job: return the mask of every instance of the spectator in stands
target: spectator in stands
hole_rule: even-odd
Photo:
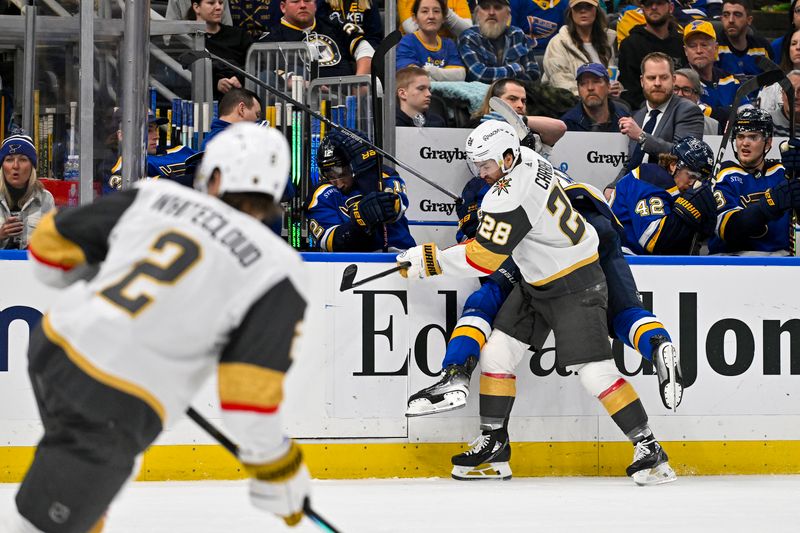
[[[613,47],[615,33],[607,28],[605,15],[599,8],[598,0],[570,0],[566,16],[566,24],[559,29],[557,34],[549,43],[544,55],[542,81],[561,88],[569,90],[577,96],[579,92],[574,74],[581,65],[589,63],[601,64],[606,67],[615,60]],[[617,80],[610,84],[611,96],[618,97],[622,88]]]
[[[704,126],[703,114],[697,105],[685,99],[674,96],[674,70],[672,58],[659,51],[646,55],[641,64],[642,73],[641,84],[645,99],[645,106],[635,112],[632,117],[624,117],[620,119],[620,132],[629,137],[629,160],[623,168],[619,177],[629,172],[644,162],[656,161],[659,153],[669,153],[675,143],[684,138],[690,136],[702,139]]]
[[[488,119],[504,120],[491,110],[489,103],[492,97],[498,97],[514,109],[524,120],[529,129],[540,136],[541,142],[551,147],[562,137],[567,130],[566,125],[560,120],[542,116],[525,115],[527,99],[525,88],[520,81],[510,78],[503,78],[497,80],[490,85],[481,107],[474,115],[470,127],[474,127]]]
[[[704,124],[703,135],[716,135],[722,133],[720,130],[720,122],[711,116],[711,108],[707,105],[700,102],[700,95],[702,91],[702,85],[697,72],[689,68],[680,69],[675,72],[675,82],[673,86],[673,93],[678,96],[686,99],[698,105],[704,116]]]
[[[786,38],[783,43],[780,63],[780,67],[783,72],[788,73],[793,70],[800,69],[800,28]],[[778,82],[763,88],[758,95],[758,106],[762,109],[766,110],[771,113],[777,111],[779,115],[784,103],[784,93]]]
[[[251,38],[255,41],[260,40],[266,34],[279,24],[282,15],[280,7],[280,2],[275,0],[266,1],[260,0],[227,0],[230,4],[230,11],[233,26],[247,31]]]
[[[317,5],[314,0],[282,0],[280,4],[283,15],[279,24],[263,40],[271,42],[308,42],[310,46],[320,51],[319,75],[323,77],[369,74],[374,50],[373,46],[365,39],[363,30],[357,25],[350,23],[343,25],[334,25],[329,19],[316,17]]]
[[[601,63],[588,63],[577,68],[576,76],[580,102],[560,118],[566,124],[568,131],[607,132],[619,132],[619,118],[630,116],[630,111],[621,101],[613,102],[609,97],[611,91],[607,69]]]
[[[31,137],[23,135],[13,135],[6,138],[0,147],[0,161],[2,165],[2,180],[0,180],[0,249],[27,249],[30,236],[43,215],[54,208],[54,199],[51,193],[45,189],[36,175],[37,153]]]
[[[448,9],[442,11],[444,17],[442,26],[439,31],[439,36],[455,39],[465,30],[472,26],[472,14],[468,0],[447,0],[445,3]],[[416,32],[419,28],[418,22],[414,16],[414,6],[417,0],[398,0],[397,5],[398,13],[402,31],[406,34],[410,34]]]
[[[464,81],[467,72],[459,55],[455,42],[439,35],[445,15],[448,11],[446,0],[414,0],[412,8],[413,18],[419,29],[412,33],[406,34],[401,40],[397,47],[396,64],[398,70],[413,65],[424,68],[430,75],[431,79],[437,81]]]
[[[534,43],[521,29],[509,24],[510,18],[509,0],[480,0],[475,10],[475,18],[477,25],[465,30],[458,38],[458,49],[463,62],[467,69],[467,81],[478,81],[490,83],[497,79],[507,77],[531,81],[539,79],[539,71],[534,52]]]
[[[624,229],[623,245],[637,255],[649,254],[662,255],[690,254],[698,237],[703,240],[713,234],[716,221],[716,204],[709,180],[713,171],[714,157],[711,148],[703,141],[693,137],[688,137],[679,141],[669,153],[659,154],[658,164],[645,163],[634,169],[619,180],[610,201],[612,210]]]
[[[518,27],[535,43],[535,49],[538,54],[544,53],[551,40],[557,33],[567,19],[566,13],[568,6],[564,0],[557,2],[550,1],[510,0],[511,16],[512,14],[511,25]]]
[[[386,247],[392,250],[403,250],[415,246],[405,214],[408,204],[404,180],[390,167],[379,168],[377,153],[365,145],[334,129],[322,140],[317,155],[317,162],[323,181],[310,196],[307,209],[310,232],[318,249],[324,252],[366,252],[379,251]]]
[[[147,153],[146,162],[146,179],[168,179],[189,187],[193,186],[193,174],[186,174],[186,160],[196,152],[190,147],[179,145],[168,148],[159,145],[159,127],[167,123],[167,119],[157,117],[148,109]],[[106,163],[102,172],[102,193],[104,194],[118,190],[122,188],[122,155],[118,154],[116,161],[110,166]],[[121,109],[117,109],[111,117],[119,126],[122,116]],[[122,141],[122,130],[120,126],[117,131],[117,140]]]
[[[800,208],[800,179],[786,179],[786,168],[780,163],[766,158],[772,145],[773,133],[773,124],[769,113],[761,109],[745,108],[739,112],[733,130],[736,161],[724,161],[715,181],[715,195],[718,207],[716,234],[709,242],[709,253],[737,253],[753,251],[763,254],[786,255],[790,247],[792,210]],[[782,154],[784,158],[794,156],[794,162],[788,166],[793,170],[798,170],[797,149]]]
[[[187,20],[187,15],[191,10],[191,0],[168,0],[165,18],[171,20]],[[230,26],[234,25],[232,19],[228,1],[224,1],[223,10],[221,21],[222,24]]]
[[[672,14],[674,5],[668,0],[642,0],[642,8],[646,24],[632,28],[629,36],[621,44],[619,50],[619,80],[623,88],[622,98],[628,102],[633,110],[642,106],[644,101],[640,79],[642,72],[641,67],[642,59],[649,54],[655,52],[661,52],[671,59],[673,69],[683,67],[686,63],[682,39]]]
[[[796,29],[800,29],[800,6],[797,5],[798,0],[793,0],[788,11],[789,23],[785,34],[784,35],[773,40],[771,44],[774,58],[782,58],[783,45],[786,39],[789,39]]]
[[[255,93],[249,90],[234,88],[227,92],[223,97],[219,104],[218,109],[219,116],[211,122],[209,133],[204,136],[202,149],[204,150],[207,143],[215,136],[233,123],[244,121],[256,122],[261,120],[262,114],[262,108],[261,101]]]
[[[717,66],[723,70],[735,75],[756,75],[763,71],[756,64],[755,60],[756,56],[767,56],[773,60],[772,48],[769,42],[764,38],[751,33],[752,18],[752,5],[750,0],[724,0],[722,11],[722,20],[724,32],[718,39],[719,44]]]
[[[420,67],[412,65],[399,70],[396,74],[396,87],[398,102],[396,114],[396,126],[439,127],[446,127],[445,120],[439,115],[429,112],[430,102],[431,102],[430,77],[427,71]]]
[[[223,0],[191,0],[191,9],[186,18],[206,21],[206,39],[205,46],[211,52],[243,69],[245,65],[247,52],[252,42],[247,32],[239,28],[222,24]],[[216,62],[212,62],[212,82],[215,98],[219,98],[233,88],[241,88],[244,82],[244,78],[227,67],[220,65]]]
[[[338,0],[317,0],[317,18],[326,18],[335,25],[341,26],[347,32],[346,24],[353,24],[362,29],[366,40],[371,44],[373,48],[377,48],[384,36],[383,25],[378,6],[371,0],[356,0],[352,1]]]
[[[720,124],[725,125],[740,82],[732,75],[715,66],[714,62],[717,55],[717,48],[716,33],[711,23],[707,21],[695,21],[684,28],[684,48],[689,66],[698,74],[701,85],[701,91],[698,96],[700,102],[709,108],[708,112],[704,109],[705,114],[713,118]]]
[[[790,137],[789,103],[788,99],[781,89],[782,105],[780,109],[769,111],[774,127],[774,135],[777,137]],[[800,70],[793,70],[786,74],[794,89],[795,97],[795,116],[800,120]]]

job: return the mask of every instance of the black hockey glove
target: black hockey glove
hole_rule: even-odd
[[[680,194],[673,206],[673,210],[680,216],[682,220],[696,231],[707,236],[712,235],[715,229],[716,223],[716,203],[710,187],[706,182],[697,188],[690,189]]]
[[[402,203],[399,195],[393,193],[383,192],[373,192],[366,195],[350,206],[349,211],[350,217],[365,231],[370,232],[374,226],[388,222],[394,222],[401,212]]]
[[[781,164],[785,167],[787,175],[793,177],[800,177],[800,139],[791,139],[780,144],[781,158]]]
[[[464,202],[456,205],[456,212],[459,218],[458,227],[466,238],[474,238],[478,228],[479,221],[477,216],[478,206],[477,202],[469,203]]]
[[[536,133],[530,131],[525,137],[525,138],[520,141],[520,145],[531,149],[539,153],[541,152],[542,148],[542,144],[541,137]]]
[[[764,197],[759,202],[759,207],[769,219],[774,220],[780,218],[786,210],[794,208],[800,208],[800,182],[796,179],[782,180],[779,184],[767,190]]]

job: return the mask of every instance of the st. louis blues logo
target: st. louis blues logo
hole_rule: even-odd
[[[15,154],[19,150],[23,147],[22,146],[21,144],[13,144],[9,145],[9,154]]]
[[[502,177],[495,183],[491,191],[499,196],[500,196],[502,192],[509,194],[509,190],[511,182],[511,178],[507,177]]]

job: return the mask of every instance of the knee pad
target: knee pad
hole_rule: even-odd
[[[593,362],[568,367],[567,369],[578,373],[582,384],[587,391],[594,396],[598,397],[605,391],[611,387],[616,381],[622,377],[615,364],[613,358],[601,361]]]
[[[481,352],[480,364],[482,373],[506,374],[514,374],[517,366],[528,349],[528,345],[496,329],[492,332]]]

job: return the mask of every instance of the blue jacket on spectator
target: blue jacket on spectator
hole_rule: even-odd
[[[502,60],[498,61],[492,41],[480,34],[478,26],[474,26],[462,32],[458,40],[458,49],[467,71],[466,81],[480,81],[488,84],[497,79],[507,77],[523,80],[535,81],[539,79],[540,75],[535,56],[535,43],[519,28],[512,25],[508,27],[503,35],[504,39],[503,55]]]
[[[731,74],[716,67],[712,67],[712,80],[703,80],[701,77],[701,83],[703,90],[699,100],[712,108],[731,106],[737,90],[739,86],[739,81]]]
[[[746,36],[747,42],[747,49],[744,51],[737,51],[731,45],[726,35],[723,33],[718,36],[718,59],[715,65],[725,71],[732,74],[757,75],[763,71],[756,66],[755,58],[758,56],[766,56],[772,59],[774,58],[771,45],[765,38],[749,34]]]
[[[574,107],[568,110],[560,119],[567,125],[567,131],[602,132],[620,132],[618,123],[620,118],[630,116],[630,112],[622,106],[616,104],[610,99],[608,100],[609,112],[609,121],[605,123],[600,124],[592,122],[592,119],[586,114],[581,101]]]
[[[559,29],[564,23],[564,18],[569,2],[565,0],[510,0],[510,5],[512,17],[511,25],[522,29],[525,34],[534,40],[536,50],[543,54],[552,37],[556,35]]]

